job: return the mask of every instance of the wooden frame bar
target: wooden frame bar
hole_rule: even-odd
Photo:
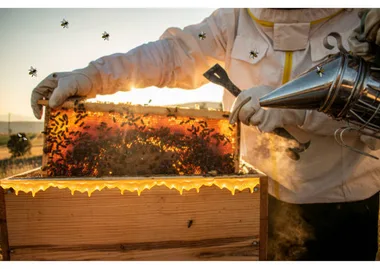
[[[131,112],[138,114],[144,114],[146,113],[162,115],[167,115],[168,113],[167,108],[171,109],[170,106],[166,107],[147,106],[137,105],[116,104],[112,103],[99,103],[83,102],[86,111],[99,112],[109,112],[111,109],[115,112],[123,112],[127,109]],[[225,119],[229,117],[229,112],[225,111],[210,110],[204,109],[190,109],[178,107],[174,113],[175,107],[174,105],[171,113],[177,116],[192,117],[200,117],[216,119]],[[62,108],[74,109],[75,106],[73,101],[66,101],[62,106]],[[39,100],[38,104],[48,107],[48,100]]]

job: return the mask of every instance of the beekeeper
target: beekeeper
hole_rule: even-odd
[[[269,259],[320,260],[374,260],[377,252],[377,234],[380,178],[380,166],[376,160],[360,155],[338,145],[333,136],[334,131],[343,125],[316,111],[265,109],[258,107],[258,98],[322,61],[328,55],[339,51],[327,50],[322,43],[324,37],[331,32],[338,32],[343,36],[345,48],[349,50],[347,39],[361,22],[356,9],[218,9],[200,23],[180,29],[168,28],[158,41],[144,44],[126,53],[119,53],[99,58],[84,68],[64,73],[54,73],[47,77],[32,92],[31,103],[35,116],[40,119],[42,115],[42,108],[36,101],[49,97],[49,107],[59,107],[70,95],[93,97],[98,94],[110,94],[135,88],[143,88],[151,86],[195,89],[207,83],[202,74],[217,62],[224,66],[232,81],[241,89],[247,89],[236,99],[228,92],[224,91],[223,102],[224,110],[231,111],[231,122],[242,121],[241,140],[241,158],[269,176]],[[300,143],[276,136],[271,131],[278,127],[285,127]],[[288,150],[309,141],[310,147],[299,153],[299,159],[289,158]],[[358,136],[349,136],[347,143],[369,151],[371,145],[365,145]],[[370,153],[380,156],[379,152],[375,151]]]

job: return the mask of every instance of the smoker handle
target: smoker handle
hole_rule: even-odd
[[[226,72],[219,64],[216,64],[202,75],[210,81],[221,86],[222,86],[227,89],[230,93],[236,97],[241,93],[241,90],[231,81]],[[286,129],[282,128],[277,128],[273,130],[273,133],[284,138],[294,140],[298,142],[298,140],[291,135]]]

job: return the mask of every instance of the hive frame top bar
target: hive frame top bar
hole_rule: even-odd
[[[84,105],[86,111],[103,112],[108,112],[111,110],[115,112],[125,112],[126,109],[131,112],[138,114],[144,114],[149,113],[161,115],[168,115],[168,113],[175,113],[176,116],[195,117],[200,117],[214,119],[228,119],[230,113],[226,111],[211,110],[203,109],[190,109],[182,107],[177,107],[174,105],[163,106],[137,105],[107,103],[99,102],[100,103],[94,102],[95,103],[89,102],[79,101],[79,103]],[[59,108],[74,109],[75,106],[74,101],[67,101]],[[38,104],[48,107],[48,100],[39,100]],[[168,107],[172,111],[168,112]]]
[[[137,176],[135,177],[131,176],[103,177],[56,177],[52,178],[42,177],[18,177],[21,176],[26,175],[31,172],[36,171],[38,169],[20,174],[6,178],[0,180],[0,181],[11,180],[30,180],[28,179],[39,181],[74,181],[72,180],[81,181],[109,181],[132,180],[185,180],[183,181],[189,180],[206,179],[204,180],[211,179],[209,180],[219,179],[223,180],[228,179],[234,180],[263,177],[266,177],[266,175],[258,172],[254,174],[246,174],[240,175],[236,174],[215,176],[208,176],[196,175],[192,176],[184,175],[183,176],[179,175],[170,175],[164,176],[166,175],[148,176]]]

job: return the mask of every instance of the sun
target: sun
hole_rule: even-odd
[[[97,95],[96,98],[90,99],[88,101],[110,102],[117,104],[123,103],[135,105],[144,105],[161,106],[183,104],[197,102],[221,102],[222,96],[222,88],[214,85],[207,85],[195,90],[188,90],[173,88],[165,88],[149,87],[142,89],[133,88],[129,91],[125,92],[121,91],[111,95]]]

